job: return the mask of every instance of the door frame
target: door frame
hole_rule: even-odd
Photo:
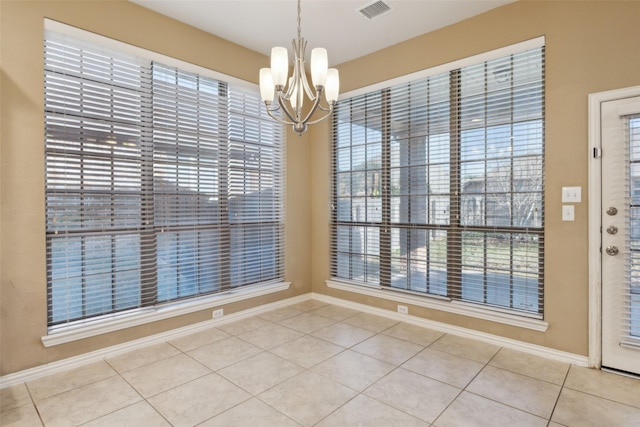
[[[601,264],[602,260],[601,247],[602,234],[601,205],[601,175],[602,171],[601,156],[602,150],[601,117],[601,104],[605,102],[640,96],[640,86],[625,88],[590,94],[588,98],[588,141],[589,145],[588,156],[588,227],[589,301],[589,338],[588,361],[589,367],[601,369],[602,357],[602,271]]]

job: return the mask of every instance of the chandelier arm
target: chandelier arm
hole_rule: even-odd
[[[332,111],[330,111],[326,113],[326,114],[319,118],[313,121],[308,122],[307,125],[313,125],[318,123],[324,120],[328,117],[331,116]]]
[[[302,74],[301,81],[302,79],[302,84],[305,92],[310,100],[313,101],[320,98],[318,90],[314,95],[308,81],[306,74]]]
[[[321,98],[322,89],[320,89],[318,93],[316,98],[314,99],[314,103],[311,108],[302,122],[304,123],[311,124],[306,122],[308,122],[308,121],[318,108],[320,104]]]
[[[272,113],[279,110],[279,108],[271,109],[267,107],[267,109],[266,110],[269,116],[278,122],[285,125],[295,125],[295,123],[284,120],[279,117],[276,116]]]
[[[318,106],[319,109],[326,112],[332,112],[334,108],[333,104],[327,104],[327,107],[324,107],[321,105]]]
[[[285,103],[283,98],[279,92],[278,96],[278,102],[280,106],[289,119],[293,122],[288,124],[290,124],[294,125],[299,122],[294,115],[290,112]]]

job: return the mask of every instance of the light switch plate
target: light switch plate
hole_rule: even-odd
[[[562,203],[581,203],[581,186],[575,187],[562,187]]]
[[[562,220],[565,221],[575,221],[575,215],[574,206],[572,205],[562,205]]]

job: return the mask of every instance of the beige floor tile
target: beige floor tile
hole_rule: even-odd
[[[315,365],[343,351],[343,347],[309,336],[302,336],[302,337],[272,349],[272,352],[288,360],[306,368],[310,368]]]
[[[294,308],[291,306],[287,306],[281,308],[269,311],[265,313],[259,315],[259,317],[272,322],[278,322],[287,318],[295,316],[304,313],[304,311]]]
[[[42,426],[42,423],[34,405],[30,403],[30,404],[12,408],[0,413],[0,425],[4,427],[31,427]]]
[[[300,427],[300,424],[287,417],[275,409],[256,398],[252,398],[201,424],[197,427]]]
[[[187,382],[208,374],[212,371],[187,355],[179,354],[180,355],[158,361],[148,365],[125,372],[121,375],[144,397],[147,398],[155,395]]]
[[[188,352],[187,354],[212,370],[218,370],[248,358],[262,352],[263,349],[233,336],[232,337],[212,343]]]
[[[272,323],[262,318],[256,316],[240,320],[234,322],[219,326],[219,328],[232,335],[239,335],[252,330],[255,329],[266,326]]]
[[[336,320],[331,319],[321,316],[315,315],[311,313],[304,313],[294,317],[288,318],[278,323],[293,329],[294,329],[303,333],[308,334],[328,326],[337,322]]]
[[[312,311],[322,307],[329,304],[324,302],[317,300],[310,299],[305,301],[291,305],[290,307],[301,311],[306,312]]]
[[[398,323],[396,320],[391,319],[380,316],[375,315],[368,313],[363,313],[350,317],[344,320],[345,323],[371,330],[378,333]]]
[[[160,360],[177,355],[181,352],[173,346],[166,343],[162,343],[160,344],[154,345],[139,349],[117,356],[107,359],[108,363],[119,372],[124,372],[133,369],[141,367]]]
[[[442,413],[461,391],[460,389],[404,369],[398,368],[366,390],[365,394],[422,420],[431,423]]]
[[[255,345],[264,349],[270,349],[291,341],[302,336],[301,332],[273,323],[238,335],[238,337]]]
[[[496,427],[501,426],[534,427],[545,427],[547,424],[547,420],[519,410],[482,397],[468,392],[463,392],[445,411],[433,424],[434,427]]]
[[[444,333],[418,326],[405,323],[399,323],[387,329],[383,333],[394,337],[415,343],[426,347],[444,335]]]
[[[259,395],[259,398],[294,420],[305,426],[310,426],[316,423],[355,396],[357,392],[310,371],[306,371]]]
[[[172,389],[150,398],[149,402],[156,409],[174,426],[193,426],[209,419],[225,411],[250,398],[249,394],[216,373],[212,373]]]
[[[146,401],[142,401],[116,411],[83,425],[83,427],[103,427],[126,426],[139,426],[168,427],[172,426]]]
[[[140,395],[118,375],[109,378],[45,398],[36,404],[41,417],[47,427],[66,426],[75,426],[101,417],[133,404],[141,400]]]
[[[220,329],[214,327],[194,333],[169,341],[169,343],[184,352],[186,352],[205,345],[230,337],[230,335]]]
[[[569,364],[529,354],[506,348],[502,348],[490,362],[489,365],[508,370],[513,372],[559,385],[562,385],[569,369]]]
[[[25,384],[23,383],[17,385],[1,389],[0,390],[0,412],[2,412],[23,406],[32,404],[31,398]]]
[[[341,322],[329,326],[312,333],[313,336],[333,343],[345,347],[350,347],[374,335],[376,332]]]
[[[608,426],[623,427],[637,427],[640,423],[640,409],[584,393],[565,388],[563,388],[552,417],[552,421],[568,426],[587,427],[597,427]]]
[[[550,422],[547,427],[568,427],[561,424],[554,422]]]
[[[482,363],[486,363],[499,351],[500,347],[471,339],[448,334],[433,343],[430,347],[442,351]]]
[[[575,390],[591,394],[622,403],[640,408],[640,379],[632,378],[604,371],[581,367],[571,366],[566,380],[565,387]]]
[[[466,390],[499,402],[548,419],[550,417],[560,392],[561,386],[550,383],[494,367],[488,366],[481,371],[467,387]]]
[[[352,427],[428,427],[429,424],[371,398],[363,395],[359,395],[317,424],[318,427],[343,427],[347,426]]]
[[[333,305],[327,305],[312,311],[311,313],[314,314],[340,321],[358,314],[361,313],[360,311],[344,307]]]
[[[350,350],[347,350],[315,366],[312,370],[317,373],[356,390],[361,391],[381,378],[396,367],[390,364]]]
[[[429,348],[427,348],[401,366],[409,370],[463,389],[477,374],[482,369],[484,365],[467,359]]]
[[[353,347],[353,350],[370,356],[375,358],[395,365],[399,365],[412,357],[423,349],[422,346],[382,334],[378,334]]]
[[[303,368],[269,352],[264,352],[222,369],[217,372],[229,380],[240,387],[255,395],[280,383],[298,374],[304,370]]]
[[[118,374],[108,363],[102,361],[86,365],[67,371],[61,372],[31,381],[27,382],[27,386],[33,398],[36,402],[45,398],[74,389],[78,387],[98,381]]]

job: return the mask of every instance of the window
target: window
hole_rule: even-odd
[[[282,280],[284,275],[283,160],[283,129],[264,114],[256,91],[154,61],[111,50],[48,31],[45,43],[46,214],[48,294],[49,302],[48,325],[53,326],[229,290],[235,287]]]
[[[543,309],[544,179],[544,47],[540,46],[460,67],[354,96],[338,102],[333,122],[332,278],[361,284],[489,306],[533,317],[542,317]]]

